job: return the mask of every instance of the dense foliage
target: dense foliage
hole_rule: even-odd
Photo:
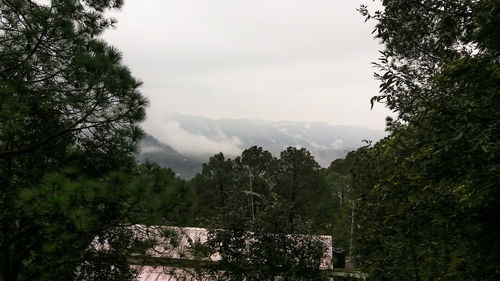
[[[202,172],[192,180],[193,187],[197,195],[197,202],[195,210],[195,222],[203,226],[220,227],[236,226],[242,229],[253,229],[259,222],[259,227],[265,224],[269,232],[293,233],[297,232],[308,233],[328,233],[332,214],[333,191],[329,187],[326,181],[325,173],[307,150],[303,148],[290,147],[283,151],[279,159],[274,158],[271,154],[260,147],[255,146],[246,150],[234,160],[226,159],[222,153],[213,156],[203,167]]]
[[[127,227],[132,224],[195,225],[213,229],[207,246],[221,254],[225,278],[231,280],[273,280],[278,276],[292,280],[321,279],[319,265],[323,246],[309,234],[332,234],[335,246],[348,250],[373,280],[500,280],[499,199],[500,161],[500,4],[498,0],[465,1],[442,0],[409,1],[383,0],[383,11],[371,13],[363,5],[359,10],[366,18],[377,20],[375,35],[385,47],[377,64],[380,92],[371,102],[384,102],[397,116],[387,122],[390,135],[376,144],[369,143],[323,170],[306,149],[288,147],[277,159],[260,147],[250,147],[234,160],[225,158],[222,153],[214,155],[191,182],[182,181],[171,170],[152,163],[137,164],[134,157],[137,141],[143,136],[138,124],[144,119],[147,102],[139,91],[140,83],[121,62],[120,53],[97,37],[115,22],[104,15],[107,10],[122,7],[120,0],[80,1],[53,0],[49,1],[0,0],[0,280],[133,280],[136,276],[127,259],[132,253],[145,255],[150,244],[141,243]]]
[[[318,237],[295,234],[273,233],[262,231],[243,231],[242,230],[220,230],[212,231],[208,244],[211,249],[218,252],[221,256],[220,267],[225,269],[223,273],[218,275],[218,280],[275,280],[280,277],[283,280],[326,280],[320,269],[321,261],[326,249],[323,241]]]
[[[345,162],[359,195],[360,208],[357,254],[373,280],[498,280],[500,259],[499,226],[496,220],[500,214],[499,202],[500,162],[500,35],[500,2],[496,1],[383,1],[384,10],[371,14],[364,6],[360,10],[365,16],[377,20],[375,35],[386,46],[377,65],[379,70],[380,92],[372,101],[382,101],[397,114],[396,120],[388,119],[391,136],[373,146],[363,148],[349,155]]]
[[[121,64],[121,55],[117,50],[96,37],[113,24],[113,20],[104,17],[104,10],[121,7],[121,1],[45,1],[1,0],[0,6],[0,280],[129,280],[135,276],[126,262],[127,254],[140,249],[129,232],[125,231],[122,226],[140,222],[145,223],[162,222],[167,218],[175,223],[182,219],[176,219],[184,207],[177,204],[179,198],[189,198],[189,189],[185,182],[176,179],[172,171],[147,164],[137,166],[133,156],[136,144],[142,135],[138,122],[143,120],[147,102],[138,90],[141,83],[133,77],[127,67]],[[112,246],[104,252],[94,252],[90,246],[95,237],[107,237],[106,244]]]
[[[212,156],[208,163],[203,165],[203,171],[192,180],[193,187],[196,192],[195,221],[199,225],[212,228],[209,244],[213,251],[219,252],[222,258],[221,265],[225,270],[224,278],[230,280],[240,280],[244,276],[249,280],[273,280],[278,276],[292,280],[318,280],[323,278],[319,265],[325,251],[323,242],[314,234],[332,234],[333,230],[331,222],[335,215],[333,183],[327,183],[326,171],[322,169],[306,149],[291,147],[282,152],[280,159],[274,158],[269,152],[255,146],[244,151],[234,160],[226,159],[222,153]]]

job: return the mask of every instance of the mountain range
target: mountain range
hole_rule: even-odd
[[[213,155],[222,151],[226,157],[235,158],[245,149],[255,145],[260,146],[269,151],[276,157],[289,146],[303,147],[309,150],[321,166],[327,167],[333,160],[344,157],[349,151],[354,150],[363,145],[363,140],[370,140],[375,142],[386,136],[386,132],[354,126],[332,125],[323,122],[263,121],[244,119],[212,119],[200,116],[175,113],[167,116],[160,125],[153,129],[146,130],[147,134],[139,146],[141,150],[136,157],[141,161],[148,159],[171,168],[182,177],[189,179],[201,170],[201,165]]]

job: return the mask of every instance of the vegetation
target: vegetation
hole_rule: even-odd
[[[176,212],[175,197],[183,196],[186,187],[170,171],[145,165],[137,165],[133,157],[136,142],[143,136],[138,124],[144,118],[147,101],[138,90],[141,83],[132,76],[126,66],[121,64],[121,55],[117,50],[96,37],[114,23],[102,13],[107,9],[119,8],[122,1],[50,1],[48,5],[38,1],[4,0],[0,3],[0,225],[0,280],[128,280],[133,277],[125,258],[132,251],[141,250],[134,243],[132,236],[120,227],[132,223],[171,220]],[[107,237],[110,248],[99,255],[89,247],[95,237]]]
[[[319,266],[324,250],[324,242],[317,238],[306,234],[331,233],[328,223],[334,214],[330,204],[332,196],[326,184],[324,173],[307,150],[290,147],[281,153],[280,159],[276,159],[269,152],[255,146],[244,151],[235,160],[227,159],[220,153],[210,158],[209,162],[203,165],[203,170],[192,181],[197,197],[195,208],[195,222],[202,226],[212,228],[209,244],[213,250],[219,252],[222,258],[221,264],[226,270],[224,277],[230,280],[239,280],[244,276],[250,280],[273,280],[277,276],[285,277],[294,280],[322,279]]]
[[[384,10],[372,13],[363,5],[359,11],[369,20],[376,20],[375,36],[385,47],[377,64],[380,92],[371,102],[384,102],[397,116],[387,120],[389,136],[375,144],[370,143],[333,162],[328,169],[322,169],[306,149],[289,147],[277,158],[260,147],[250,147],[232,161],[220,153],[211,157],[192,181],[187,182],[177,177],[173,171],[153,163],[137,163],[134,157],[137,143],[143,135],[139,125],[144,118],[147,101],[139,91],[140,83],[121,62],[120,53],[97,37],[115,22],[105,16],[105,11],[121,7],[123,1],[48,1],[1,0],[0,5],[0,228],[0,280],[134,280],[136,274],[126,260],[132,253],[145,255],[152,242],[138,239],[128,227],[133,224],[191,226],[213,228],[208,246],[221,254],[225,280],[273,280],[278,276],[291,280],[322,279],[319,267],[323,245],[310,234],[326,234],[334,236],[334,245],[346,249],[372,280],[500,280],[499,230],[500,134],[500,3],[496,0],[468,1],[430,1],[383,0]]]
[[[205,226],[221,227],[221,222],[238,225],[241,229],[251,229],[255,222],[263,220],[272,232],[286,232],[327,233],[332,213],[332,193],[328,190],[324,173],[317,163],[307,150],[290,147],[281,153],[281,159],[276,159],[269,152],[255,146],[246,150],[234,160],[227,159],[220,153],[210,158],[209,162],[203,165],[203,171],[192,180],[193,186],[198,198],[195,221]],[[274,203],[279,204],[280,216],[275,214],[270,218],[263,219]]]
[[[98,38],[103,31],[113,25],[114,21],[104,16],[106,10],[119,8],[123,1],[36,1],[6,0],[0,2],[0,195],[0,280],[132,280],[136,275],[126,260],[133,253],[146,254],[148,245],[138,240],[127,226],[137,223],[171,225],[226,225],[233,228],[248,229],[264,216],[273,216],[266,210],[284,211],[274,225],[277,229],[285,225],[282,219],[291,224],[280,232],[303,228],[299,216],[314,214],[299,204],[300,196],[286,194],[285,181],[294,181],[294,192],[303,192],[307,178],[304,172],[294,179],[294,170],[281,174],[281,179],[274,178],[276,159],[260,148],[249,149],[234,162],[217,154],[206,166],[203,173],[191,184],[177,178],[172,171],[152,163],[137,164],[134,157],[137,142],[143,135],[138,125],[144,118],[147,102],[138,89],[141,84],[121,62],[121,53]],[[305,150],[289,150],[309,162],[308,169],[316,173],[318,166]],[[280,200],[270,193],[273,185],[280,183],[282,192]],[[214,223],[220,216],[225,224]],[[296,259],[287,252],[289,262]]]
[[[382,101],[397,114],[397,119],[387,121],[391,136],[373,146],[367,146],[348,156],[345,161],[359,194],[359,231],[357,252],[372,280],[497,280],[500,276],[497,265],[500,261],[499,227],[495,219],[499,214],[499,184],[500,86],[500,43],[499,39],[500,5],[498,1],[384,1],[384,11],[371,14],[362,6],[362,14],[377,21],[375,35],[386,45],[378,64],[381,93],[372,101]]]

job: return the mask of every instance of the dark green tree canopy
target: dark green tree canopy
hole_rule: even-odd
[[[374,280],[400,279],[413,280],[496,280],[500,276],[494,264],[499,264],[499,228],[494,218],[500,215],[498,204],[499,196],[500,146],[498,140],[500,136],[500,42],[499,38],[500,2],[495,0],[469,1],[384,1],[384,10],[371,14],[363,5],[360,10],[365,17],[377,20],[375,35],[385,46],[379,61],[375,65],[379,71],[376,77],[381,81],[380,92],[372,101],[382,101],[398,115],[395,120],[389,119],[388,126],[391,136],[371,147],[365,147],[352,154],[351,160],[364,159],[361,166],[350,168],[352,178],[360,195],[358,254]]]
[[[455,65],[465,62],[474,64],[479,68],[488,69],[489,75],[476,75],[477,82],[486,82],[495,76],[495,70],[490,68],[499,63],[500,40],[498,25],[499,3],[494,0],[472,1],[456,1],[452,0],[438,1],[383,1],[384,9],[371,14],[365,6],[361,6],[360,12],[368,19],[375,19],[377,23],[375,30],[375,37],[385,45],[378,63],[374,64],[381,70],[376,77],[382,82],[380,86],[380,94],[371,100],[385,101],[387,106],[397,112],[401,120],[408,121],[415,115],[419,113],[425,114],[428,110],[437,108],[443,110],[446,105],[445,100],[453,101],[450,97],[453,93],[437,89],[436,74],[445,72],[453,75],[446,75],[455,81],[463,80],[453,76],[468,73],[472,74],[473,69],[466,70]]]
[[[40,149],[53,150],[63,154],[70,147],[85,151],[89,158],[127,154],[134,149],[136,140],[142,135],[137,123],[144,118],[146,101],[138,90],[141,83],[132,77],[127,67],[121,64],[121,55],[117,49],[108,45],[96,37],[113,24],[113,20],[107,18],[103,15],[102,10],[121,7],[121,1],[54,1],[44,4],[34,1],[6,0],[0,3],[1,16],[0,25],[0,96],[2,106],[0,110],[0,158],[6,159],[33,153]]]
[[[208,243],[210,250],[221,254],[221,261],[215,269],[218,280],[274,280],[279,277],[288,280],[324,280],[319,265],[325,251],[323,242],[316,236],[303,234],[317,234],[326,232],[326,222],[333,216],[329,191],[324,180],[324,176],[318,164],[308,150],[290,147],[283,151],[279,160],[261,147],[254,146],[245,150],[235,160],[227,159],[221,152],[210,158],[208,163],[203,165],[203,170],[192,181],[197,198],[195,209],[195,221],[202,226],[211,227]],[[225,269],[221,276],[220,267]],[[208,274],[215,274],[208,269]]]
[[[0,224],[0,280],[70,280],[75,278],[78,264],[96,262],[86,250],[96,235],[117,235],[121,231],[116,228],[122,224],[146,220],[147,206],[153,206],[149,196],[152,188],[151,176],[137,171],[132,153],[142,134],[138,124],[144,119],[147,102],[138,89],[141,84],[121,62],[121,53],[97,37],[115,22],[105,16],[104,11],[121,7],[122,1],[100,0],[73,1],[59,0],[46,1],[2,0],[0,4]],[[123,254],[129,250],[125,239],[120,247],[126,248],[110,253],[107,268],[124,268]],[[133,275],[124,272],[118,279],[125,280]]]

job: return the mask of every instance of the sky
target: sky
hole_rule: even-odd
[[[129,66],[133,74],[144,82],[142,92],[151,101],[144,127],[147,133],[162,128],[166,115],[172,112],[199,115],[211,118],[239,118],[274,121],[289,120],[295,121],[326,122],[333,125],[352,125],[383,130],[386,116],[391,114],[382,104],[375,105],[374,109],[370,111],[370,98],[378,93],[378,83],[373,77],[374,68],[370,64],[378,58],[378,50],[382,48],[372,37],[373,22],[364,23],[364,18],[355,10],[361,4],[374,5],[371,0],[246,0],[127,0],[121,10],[112,14],[118,21],[116,28],[108,31],[103,35],[104,39],[121,50],[125,64]]]

